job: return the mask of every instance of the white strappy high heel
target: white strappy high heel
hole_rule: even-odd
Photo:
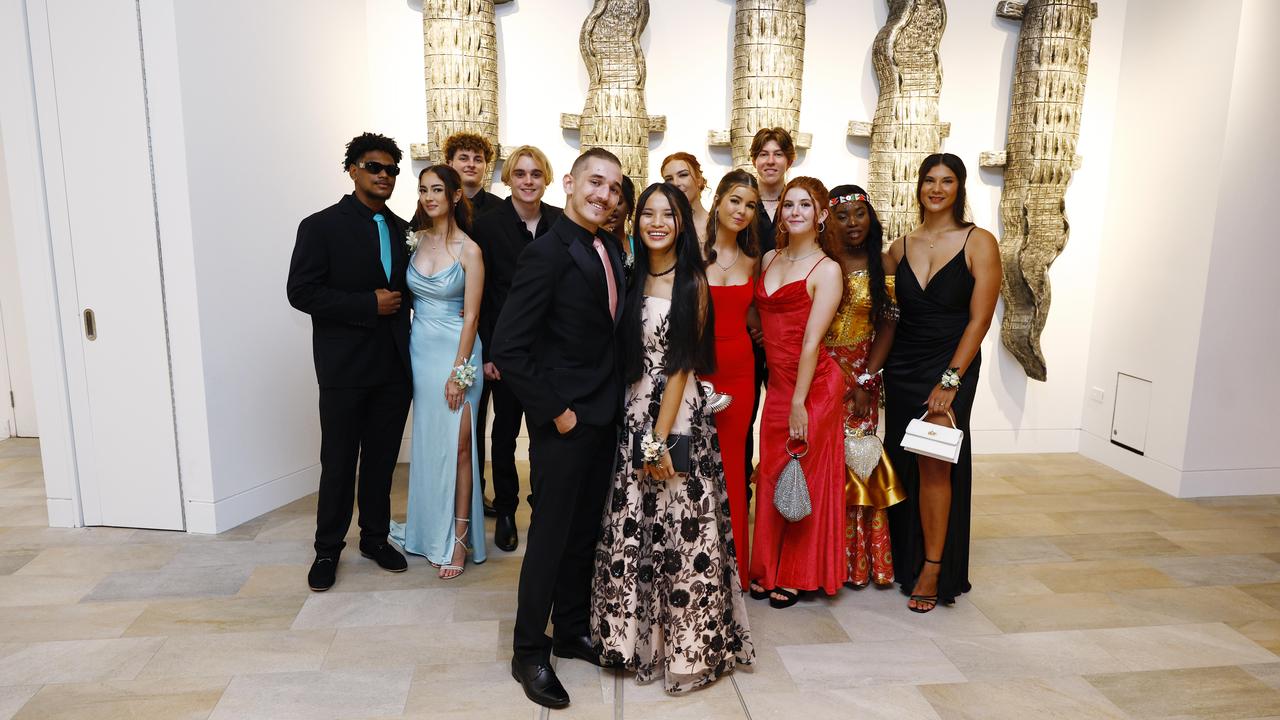
[[[452,580],[461,575],[465,570],[465,554],[469,547],[466,542],[465,536],[468,530],[464,530],[463,536],[457,535],[456,528],[456,522],[462,522],[467,523],[467,528],[469,531],[470,518],[464,518],[454,517],[455,527],[454,542],[451,548],[450,559],[452,559],[453,552],[460,543],[464,548],[464,559],[462,565],[455,565],[451,563],[446,563],[439,566],[442,573],[448,571],[457,571],[456,574],[446,576],[441,574],[440,578],[444,580]]]

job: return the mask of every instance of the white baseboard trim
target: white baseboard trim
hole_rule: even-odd
[[[252,519],[316,491],[320,475],[320,465],[316,464],[296,472],[270,481],[232,496],[213,502],[188,500],[186,504],[187,531],[193,533],[214,534],[226,531]]]
[[[49,527],[79,527],[75,502],[68,498],[46,498]]]
[[[1172,496],[1183,497],[1180,493],[1182,483],[1180,470],[1113,444],[1108,440],[1082,430],[1080,434],[1080,453],[1085,456],[1141,481]]]
[[[1189,498],[1219,496],[1264,495],[1280,494],[1280,468],[1261,468],[1257,469],[1237,469],[1182,472],[1181,490],[1179,497]]]
[[[1024,429],[1020,430],[971,430],[973,454],[1054,453],[1076,453],[1079,449],[1079,439],[1080,431],[1076,429]]]

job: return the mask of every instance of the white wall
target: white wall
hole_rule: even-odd
[[[171,223],[167,237],[186,258],[168,283],[186,290],[198,334],[185,338],[181,374],[188,400],[178,411],[190,529],[202,532],[221,531],[315,489],[319,473],[319,426],[309,318],[287,305],[284,285],[298,221],[350,192],[350,181],[341,168],[345,143],[366,127],[364,7],[344,0],[321,2],[217,2],[176,2],[170,29],[178,74],[169,85],[168,126],[172,142],[165,157],[175,174],[166,179],[185,189],[185,197],[161,198],[161,218]]]
[[[1280,257],[1259,208],[1266,207],[1269,175],[1279,154],[1266,140],[1280,101],[1273,78],[1278,53],[1270,39],[1278,18],[1275,3],[1237,0],[1209,3],[1186,0],[1130,0],[1125,34],[1110,202],[1104,236],[1108,252],[1101,266],[1086,385],[1107,391],[1104,402],[1085,401],[1081,450],[1173,494],[1184,496],[1280,492],[1280,449],[1267,436],[1271,408],[1280,398],[1280,385],[1274,377],[1275,354],[1280,348],[1275,312],[1280,297],[1270,275]],[[1153,382],[1145,455],[1141,457],[1109,444],[1116,373],[1131,374]]]
[[[1259,172],[1277,96],[1258,93],[1276,59],[1264,33],[1276,25],[1276,8],[1265,0],[1102,0],[1096,23],[1079,149],[1084,161],[1067,195],[1072,240],[1053,268],[1054,304],[1043,340],[1049,367],[1048,383],[1030,382],[991,331],[972,427],[979,452],[1085,450],[1173,493],[1182,490],[1182,473],[1275,467],[1277,449],[1232,428],[1243,418],[1265,426],[1261,408],[1276,404],[1274,381],[1256,411],[1244,401],[1262,394],[1242,378],[1265,373],[1280,344],[1273,321],[1259,334],[1244,307],[1274,312],[1277,293],[1266,274],[1278,259],[1254,213],[1267,185],[1239,186]],[[308,319],[288,306],[283,288],[297,221],[350,190],[339,166],[343,143],[365,128],[393,135],[403,148],[424,138],[421,16],[410,0],[228,2],[141,0],[182,476],[190,530],[220,531],[313,490],[318,476],[319,432]],[[74,522],[74,460],[67,418],[68,389],[52,283],[55,255],[49,243],[22,10],[19,3],[0,4],[0,116],[24,289],[31,340],[52,518]],[[651,180],[663,155],[680,149],[697,153],[713,183],[730,164],[728,149],[706,147],[706,134],[728,124],[733,1],[654,2],[650,25],[642,39],[648,65],[648,109],[668,117],[668,131],[651,139]],[[558,128],[560,112],[581,112],[587,84],[576,36],[590,3],[517,1],[497,8],[503,145],[538,144],[562,174],[577,154],[576,135]],[[815,140],[793,170],[833,184],[866,181],[867,146],[844,136],[847,121],[872,117],[877,91],[869,49],[888,11],[879,0],[809,2],[802,128]],[[966,159],[973,219],[997,233],[1001,173],[977,168],[978,152],[1003,148],[1018,24],[994,17],[994,2],[952,2],[944,41],[941,116],[953,128],[944,148]],[[1147,456],[1141,459],[1108,446],[1112,393],[1118,370],[1157,382]],[[414,208],[413,174],[405,174],[390,205],[404,216]],[[1093,386],[1105,390],[1101,403],[1081,400]],[[1152,211],[1186,207],[1200,198],[1201,213]],[[563,202],[557,182],[547,200]]]
[[[1280,24],[1280,4],[1266,0],[1243,0],[1221,162],[1221,180],[1217,195],[1212,250],[1207,266],[1207,288],[1201,323],[1185,455],[1183,459],[1183,494],[1204,495],[1273,491],[1280,474],[1280,443],[1274,442],[1274,408],[1280,406],[1280,380],[1275,373],[1280,361],[1280,324],[1275,316],[1280,306],[1280,284],[1275,281],[1276,268],[1280,268],[1280,242],[1265,210],[1273,204],[1273,174],[1280,165],[1280,149],[1273,140],[1275,118],[1280,115],[1280,87],[1273,76],[1280,63],[1280,46],[1273,37]]]
[[[1072,229],[1069,245],[1052,270],[1054,301],[1043,343],[1049,366],[1049,383],[1031,382],[998,341],[998,319],[984,346],[983,376],[972,423],[978,452],[1047,452],[1076,450],[1093,309],[1112,150],[1111,120],[1114,115],[1127,0],[1103,0],[1095,27],[1079,150],[1085,161],[1066,196]],[[732,77],[733,1],[721,0],[687,3],[653,0],[650,22],[641,40],[647,63],[647,106],[650,113],[667,115],[667,132],[651,137],[650,180],[658,179],[660,159],[679,149],[697,154],[712,186],[731,165],[728,148],[707,148],[707,131],[727,128]],[[547,153],[557,174],[562,174],[577,155],[576,134],[558,128],[560,112],[581,112],[588,82],[576,37],[591,3],[517,1],[497,8],[501,88],[500,140],[505,147],[533,143]],[[870,56],[873,39],[887,16],[886,4],[875,0],[840,2],[821,0],[807,5],[806,54],[801,129],[814,134],[814,147],[801,153],[791,175],[814,175],[830,186],[846,182],[866,183],[868,148],[864,141],[845,137],[848,121],[872,119],[878,91]],[[994,2],[952,2],[941,49],[944,75],[940,110],[952,129],[944,148],[963,157],[970,170],[970,200],[975,221],[999,234],[998,210],[1003,174],[977,168],[977,156],[984,150],[1003,150],[1019,24],[994,17]],[[424,139],[421,16],[407,2],[368,0],[371,123],[406,144]],[[414,185],[401,182],[390,205],[399,213],[413,212]],[[558,181],[547,193],[548,202],[564,202]],[[494,192],[505,195],[507,189],[495,181]]]

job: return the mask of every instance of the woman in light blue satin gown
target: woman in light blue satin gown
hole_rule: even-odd
[[[473,563],[486,560],[481,493],[475,449],[475,409],[480,400],[483,376],[479,370],[481,351],[477,330],[484,271],[481,250],[455,223],[455,205],[463,216],[469,216],[470,206],[462,191],[459,175],[449,166],[439,165],[424,169],[419,176],[419,200],[409,245],[413,246],[407,276],[414,303],[410,342],[413,382],[413,417],[408,502],[405,524],[392,523],[391,536],[406,552],[424,556],[440,570],[439,577],[450,580],[463,573],[467,547],[473,550]]]

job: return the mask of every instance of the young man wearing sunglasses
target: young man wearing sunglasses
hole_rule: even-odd
[[[410,305],[406,280],[408,257],[405,242],[407,223],[385,207],[395,185],[402,153],[392,138],[365,132],[347,144],[343,165],[354,184],[352,193],[300,222],[288,276],[287,293],[291,305],[312,317],[314,360],[318,382],[321,431],[321,462],[315,543],[316,558],[308,575],[309,588],[317,592],[329,589],[335,582],[338,561],[351,520],[353,501],[359,504],[360,553],[391,573],[407,570],[406,559],[388,543],[391,481],[412,395],[409,351]]]

